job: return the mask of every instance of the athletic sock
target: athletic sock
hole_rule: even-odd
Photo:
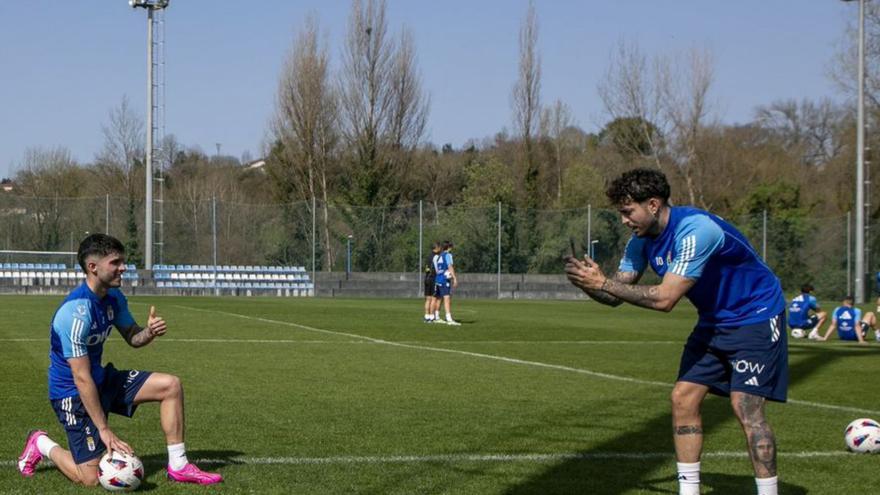
[[[53,448],[58,446],[58,444],[52,440],[46,435],[40,435],[37,439],[37,447],[41,455],[48,458],[50,452]]]
[[[429,320],[433,319],[433,316],[430,314],[425,314],[424,317],[425,320]]]
[[[176,471],[182,469],[188,462],[185,450],[185,443],[178,443],[180,444],[169,445],[167,446],[169,461],[169,465],[171,469]]]
[[[777,487],[778,481],[778,476],[767,478],[756,478],[756,483],[757,487],[758,495],[778,495]]]
[[[454,321],[451,313],[447,313],[446,316],[446,321]]]
[[[440,317],[439,311],[435,311],[437,312],[434,312],[434,319],[439,321]]]
[[[700,462],[692,463],[684,463],[678,462],[677,465],[679,488],[679,495],[699,495],[700,491]]]

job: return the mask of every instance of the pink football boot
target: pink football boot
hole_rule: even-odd
[[[204,472],[191,463],[187,463],[182,469],[174,471],[169,465],[167,468],[167,475],[170,480],[185,483],[192,483],[204,485],[214,484],[222,482],[223,478],[220,474]]]
[[[37,439],[42,435],[47,435],[46,431],[38,430],[32,430],[28,434],[25,446],[18,460],[18,468],[23,477],[32,477],[36,467],[43,458],[37,446]]]

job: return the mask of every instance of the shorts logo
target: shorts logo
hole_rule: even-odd
[[[92,436],[88,436],[86,437],[87,447],[89,451],[95,451],[96,445],[94,440]]]
[[[745,382],[746,385],[755,386],[760,386],[756,376],[752,376],[750,379]]]
[[[744,360],[737,360],[731,362],[733,367],[736,372],[740,373],[744,373],[748,372],[754,374],[761,374],[767,365],[756,363],[752,363],[748,361]]]
[[[128,377],[126,381],[126,385],[127,385],[131,384],[138,375],[139,375],[140,371],[136,370],[130,370],[128,374]]]

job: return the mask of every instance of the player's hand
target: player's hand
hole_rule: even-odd
[[[582,289],[589,289],[596,290],[601,289],[605,282],[606,278],[599,265],[588,256],[584,255],[583,261],[569,255],[565,259],[566,263],[565,268],[566,277],[574,285]]]
[[[155,306],[151,306],[149,316],[147,322],[147,328],[151,336],[161,336],[165,334],[167,329],[167,325],[163,318],[162,318],[156,314]]]
[[[455,288],[458,286],[457,276],[452,279],[452,287]]]
[[[125,442],[120,439],[107,427],[100,430],[99,431],[100,438],[110,452],[117,451],[127,454],[133,454],[133,449]]]

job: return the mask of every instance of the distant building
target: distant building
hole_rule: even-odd
[[[264,172],[265,163],[265,159],[258,159],[245,164],[244,163],[244,167],[248,170],[258,170]]]
[[[0,182],[0,188],[4,192],[12,192],[14,189],[14,183],[11,179],[5,178],[3,178]]]

